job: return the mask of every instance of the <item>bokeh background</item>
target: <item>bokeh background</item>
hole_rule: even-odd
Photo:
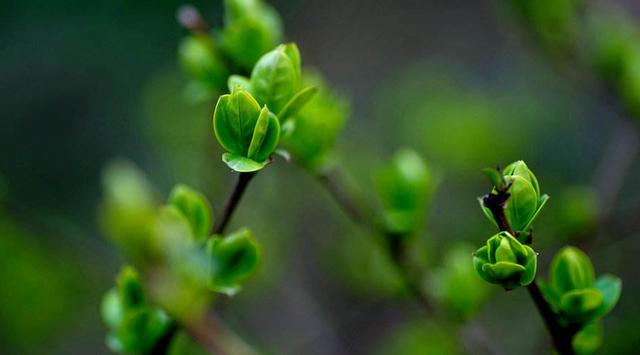
[[[638,130],[615,101],[557,67],[539,50],[500,1],[341,1],[270,0],[283,17],[287,40],[297,41],[305,64],[321,69],[331,84],[352,100],[351,116],[337,146],[347,183],[364,199],[372,199],[372,172],[399,147],[412,147],[425,157],[441,181],[422,236],[426,260],[436,267],[450,246],[463,241],[477,248],[493,231],[478,208],[476,197],[486,192],[487,184],[479,169],[524,158],[553,198],[537,223],[536,237],[541,253],[541,275],[557,247],[565,243],[582,246],[592,257],[597,271],[619,274],[625,283],[619,306],[605,318],[604,354],[631,354],[640,346],[640,305],[635,301],[640,293],[635,273],[639,266],[640,230],[636,214],[640,206],[640,163],[636,157]],[[181,181],[205,191],[218,212],[232,186],[232,175],[220,160],[210,123],[213,103],[192,104],[183,96],[186,79],[177,66],[176,49],[186,31],[175,22],[175,11],[182,1],[4,1],[0,7],[0,354],[106,354],[105,329],[99,317],[99,303],[124,260],[100,232],[96,211],[101,198],[101,172],[106,163],[117,157],[133,161],[149,176],[159,196],[166,196],[173,185]],[[548,336],[524,289],[506,293],[492,286],[490,298],[465,325],[461,338],[445,324],[435,323],[406,295],[398,291],[398,281],[384,255],[363,231],[354,227],[315,180],[292,164],[276,164],[253,182],[234,221],[249,221],[264,249],[264,261],[259,274],[239,296],[216,305],[230,327],[260,349],[272,354],[369,354],[488,353],[473,342],[493,344],[492,354],[539,353],[548,348]],[[212,25],[222,22],[221,1],[193,1]],[[632,0],[610,2],[640,22],[640,6]],[[591,225],[601,212],[611,210],[605,228]]]

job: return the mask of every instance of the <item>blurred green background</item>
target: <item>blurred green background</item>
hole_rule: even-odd
[[[617,308],[605,318],[603,354],[631,354],[640,346],[637,324],[640,319],[640,288],[633,275],[640,265],[637,213],[640,202],[640,165],[635,157],[637,130],[612,102],[552,64],[528,38],[501,3],[488,1],[328,1],[279,0],[270,2],[283,16],[287,40],[297,41],[305,64],[320,69],[334,87],[352,99],[352,114],[338,145],[344,178],[364,199],[374,204],[372,174],[398,147],[412,147],[425,157],[439,177],[440,185],[431,206],[420,253],[434,269],[456,242],[469,242],[471,251],[493,233],[477,205],[476,197],[486,192],[487,184],[479,169],[524,158],[553,199],[536,224],[542,275],[554,251],[564,243],[582,246],[591,256],[598,273],[612,272],[624,279],[623,295]],[[0,3],[0,210],[0,354],[107,354],[98,307],[123,259],[99,231],[96,214],[101,195],[102,166],[117,156],[135,162],[148,176],[163,199],[175,183],[187,183],[205,192],[219,212],[234,180],[223,162],[210,125],[214,102],[193,105],[184,96],[186,79],[177,66],[176,47],[186,32],[175,22],[175,11],[181,1],[4,1]],[[234,222],[248,221],[264,248],[264,261],[259,273],[238,297],[217,304],[224,319],[236,331],[265,352],[277,354],[352,354],[541,353],[549,343],[541,320],[523,289],[506,293],[492,286],[492,297],[463,328],[462,339],[471,344],[482,338],[497,338],[496,349],[471,348],[446,325],[431,321],[398,287],[397,277],[368,235],[354,227],[315,180],[294,165],[277,162],[252,183]],[[611,163],[631,154],[620,190],[609,207],[597,203],[619,176],[608,176]],[[222,22],[221,1],[193,1],[212,25]],[[592,226],[597,215],[610,207],[616,217],[601,229]],[[640,6],[632,0],[614,2],[640,22]]]

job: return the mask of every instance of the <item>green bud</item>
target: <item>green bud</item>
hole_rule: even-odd
[[[228,152],[223,155],[223,161],[232,169],[241,172],[257,171],[261,169],[268,163],[268,159],[275,149],[279,141],[280,127],[278,120],[275,115],[268,110],[266,106],[261,109],[258,103],[250,93],[240,87],[236,87],[230,94],[224,95],[219,98],[214,112],[213,124],[216,137],[221,145]]]
[[[473,256],[473,261],[474,267],[479,275],[486,281],[492,283],[501,285],[507,290],[513,289],[519,286],[527,286],[534,280],[536,272],[537,256],[535,252],[528,246],[522,244],[510,234],[507,232],[500,232],[487,240],[487,244],[475,252]]]
[[[504,211],[510,226],[513,231],[526,233],[528,231],[532,223],[548,200],[548,195],[541,195],[539,184],[537,179],[533,173],[526,165],[523,161],[516,161],[505,168],[503,171],[504,182],[508,188],[509,197]],[[496,189],[501,187],[495,183],[503,184],[501,180],[493,176],[496,174],[490,174],[491,170],[487,169],[484,174],[489,176]],[[480,199],[482,209],[490,220],[495,223],[493,216],[489,209],[484,206]]]
[[[550,283],[556,290],[562,293],[573,290],[593,287],[595,283],[595,272],[592,264],[588,256],[578,249],[573,247],[565,247],[556,254],[551,264],[550,271]]]
[[[196,82],[202,87],[209,91],[214,93],[220,91],[224,86],[229,74],[227,69],[223,62],[219,59],[215,46],[210,36],[203,34],[194,34],[185,38],[180,45],[178,50],[180,63],[184,71]]]
[[[408,149],[402,149],[395,154],[391,162],[376,175],[377,190],[383,205],[385,229],[392,234],[407,235],[416,233],[423,221],[427,204],[433,189],[433,177],[427,166],[420,156],[415,151]]]
[[[292,134],[283,134],[284,146],[292,155],[294,160],[306,168],[316,172],[328,170],[332,162],[332,155],[336,140],[343,127],[349,112],[348,102],[331,90],[320,75],[316,73],[304,72],[303,77],[303,87],[318,87],[317,94],[295,113],[282,113],[286,117],[291,114],[291,119],[286,123],[293,123],[295,127]],[[287,110],[286,106],[283,111]]]
[[[260,57],[280,42],[282,37],[282,24],[278,13],[271,7],[259,0],[225,0],[225,24],[222,36],[222,48],[227,56],[229,57],[245,71],[249,71]]]
[[[168,202],[179,210],[188,221],[192,232],[195,239],[199,241],[203,240],[208,236],[213,224],[212,211],[211,207],[204,195],[184,185],[176,185],[171,193]]]
[[[254,273],[257,267],[259,256],[258,245],[250,231],[247,229],[242,229],[225,237],[217,236],[209,240],[207,247],[207,251],[210,263],[210,286],[214,291],[232,295],[236,294],[241,288],[240,284]]]
[[[596,280],[594,268],[588,256],[578,249],[573,247],[565,247],[557,253],[551,264],[549,284],[544,287],[545,298],[571,323],[587,323],[609,312],[617,302],[621,291],[621,281],[616,277],[609,275],[602,276]]]

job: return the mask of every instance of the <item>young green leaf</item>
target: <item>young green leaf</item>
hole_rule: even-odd
[[[294,43],[293,44],[282,45],[262,56],[253,69],[251,76],[252,91],[259,102],[265,104],[274,112],[279,112],[299,90],[300,82],[300,78],[299,55]]]
[[[209,258],[210,272],[210,287],[215,291],[231,295],[233,295],[239,291],[241,287],[241,283],[254,273],[258,264],[259,256],[258,247],[254,237],[248,229],[242,229],[225,237],[217,236],[209,240],[207,247],[207,253]]]

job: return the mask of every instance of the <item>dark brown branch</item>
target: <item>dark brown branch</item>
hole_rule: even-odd
[[[256,172],[243,172],[239,174],[237,182],[234,188],[225,205],[222,216],[219,222],[215,225],[213,229],[212,234],[223,234],[233,214],[245,191],[248,185],[251,180],[256,174]]]

